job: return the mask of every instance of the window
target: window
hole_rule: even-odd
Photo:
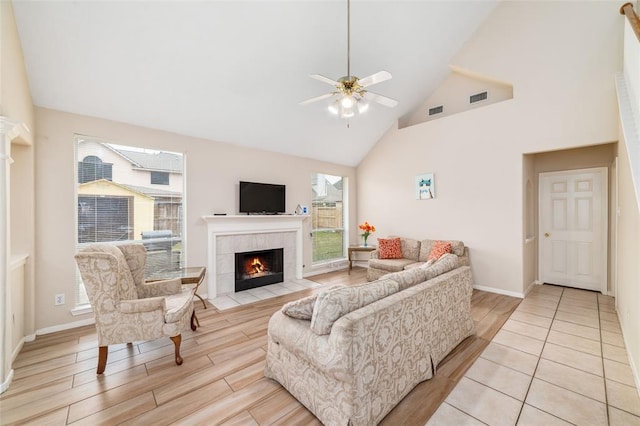
[[[318,173],[312,176],[312,233],[313,239],[312,248],[313,252],[312,259],[314,263],[323,262],[345,258],[344,217],[344,193],[343,186],[346,179],[342,177]]]
[[[170,174],[166,172],[151,171],[150,174],[150,183],[152,184],[165,185],[169,185],[169,178]]]
[[[147,275],[160,270],[182,267],[184,263],[183,236],[183,154],[122,146],[92,138],[76,137],[76,151],[78,162],[76,191],[77,199],[77,249],[96,242],[141,242],[147,247]],[[89,304],[84,287],[78,273],[76,297],[76,305]],[[167,187],[159,189],[150,184],[161,184]]]
[[[78,162],[78,182],[83,183],[101,179],[112,180],[112,164],[104,163],[99,157],[92,155],[88,155],[80,162]]]

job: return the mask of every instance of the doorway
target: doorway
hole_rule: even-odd
[[[539,278],[541,282],[598,291],[607,294],[608,226],[608,171],[606,167],[543,173],[539,173],[539,225],[538,229],[539,253]]]

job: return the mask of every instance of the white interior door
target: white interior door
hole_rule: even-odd
[[[540,278],[542,282],[599,291],[606,293],[607,283],[607,168],[595,168],[562,172],[541,173],[539,179],[539,266]]]

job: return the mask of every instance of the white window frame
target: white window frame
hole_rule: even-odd
[[[170,152],[182,155],[182,171],[181,224],[180,222],[182,250],[180,257],[182,266],[187,265],[187,260],[186,219],[187,215],[186,208],[187,203],[186,182],[186,153],[145,147],[145,148],[128,143],[121,143],[96,137],[82,135],[77,133],[74,137],[74,197],[75,241],[78,246],[78,227],[79,223],[78,208],[79,195],[78,190],[79,185],[78,180],[78,162],[82,160],[78,155],[78,145],[81,140],[90,140],[98,143],[102,143],[134,149],[146,149],[150,151],[159,151]],[[88,301],[78,269],[76,267],[76,280],[74,306],[71,311],[72,315],[80,315],[92,312],[92,309]],[[134,239],[132,240],[121,240],[130,242],[139,240]]]
[[[342,255],[339,257],[314,261],[315,253],[315,245],[312,240],[312,266],[317,266],[347,259],[347,250],[349,243],[349,228],[348,230],[349,217],[348,212],[349,208],[348,177],[322,172],[314,172],[312,175],[312,183],[313,181],[313,177],[317,175],[324,175],[341,178],[343,183],[342,194],[342,227],[334,229],[338,231],[342,232]],[[312,228],[311,230],[312,238],[315,238],[316,232],[321,232],[321,230],[313,228],[314,219],[313,214],[314,210],[313,205],[314,201],[312,197],[311,209],[312,221]]]

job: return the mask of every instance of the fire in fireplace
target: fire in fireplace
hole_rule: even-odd
[[[236,292],[284,281],[283,269],[283,248],[276,249],[239,253],[235,253],[235,290]]]

